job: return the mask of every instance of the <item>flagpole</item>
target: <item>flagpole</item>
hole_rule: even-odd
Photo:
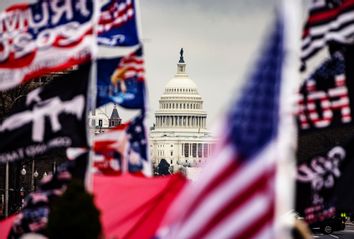
[[[97,87],[96,88],[97,78],[97,63],[96,61],[98,53],[97,35],[98,35],[97,27],[99,19],[100,11],[100,6],[99,1],[94,1],[93,33],[94,39],[92,45],[92,52],[93,50],[92,59],[89,85],[88,90],[86,102],[87,100],[87,123],[86,121],[87,129],[87,134],[89,147],[88,158],[88,163],[86,172],[85,183],[86,188],[89,192],[93,192],[93,183],[92,174],[93,160],[94,154],[92,148],[94,137],[94,131],[90,130],[88,119],[88,115],[90,110],[95,111],[96,107]]]
[[[5,167],[6,167],[5,170],[5,205],[4,210],[5,218],[8,217],[9,207],[8,202],[9,204],[9,163],[7,160]]]
[[[296,99],[296,93],[300,83],[300,56],[301,22],[301,1],[297,0],[279,0],[280,11],[284,21],[284,31],[285,39],[284,43],[285,57],[282,75],[283,81],[281,91],[280,105],[279,144],[279,158],[277,162],[276,187],[276,221],[277,239],[283,239],[292,238],[289,229],[293,226],[294,220],[287,213],[294,208],[295,187],[296,163],[295,152],[297,145],[297,130],[294,116]]]

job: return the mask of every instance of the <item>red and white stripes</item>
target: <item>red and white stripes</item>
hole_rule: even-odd
[[[333,41],[345,44],[354,43],[353,35],[354,33],[354,0],[344,0],[342,4],[338,7],[331,9],[326,6],[325,0],[319,1],[313,1],[310,9],[310,13],[303,32],[302,47],[301,58],[303,62],[309,59],[325,46],[329,42]]]
[[[204,172],[209,175],[185,191],[184,197],[177,201],[174,205],[175,208],[180,208],[182,203],[186,210],[182,215],[177,209],[171,211],[170,219],[176,221],[176,217],[178,218],[177,223],[163,236],[163,228],[160,237],[165,238],[263,238],[272,238],[272,231],[275,206],[274,196],[274,188],[275,162],[272,153],[268,152],[261,153],[254,159],[243,161],[231,147],[226,146],[214,159],[214,164],[209,164]],[[187,197],[192,200],[188,202]]]
[[[132,54],[123,58],[119,64],[118,67],[118,69],[124,69],[124,79],[132,78],[133,77],[137,76],[138,80],[144,80],[144,75],[145,71],[144,66],[144,61],[142,56],[138,56],[134,53]]]

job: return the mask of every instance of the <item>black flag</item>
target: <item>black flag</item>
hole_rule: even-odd
[[[332,55],[331,58],[323,62],[303,84],[300,89],[299,100],[297,119],[298,123],[299,133],[305,133],[322,129],[331,128],[342,126],[353,125],[354,97],[353,82],[348,75],[346,71],[347,61],[344,54],[338,51]]]
[[[30,92],[27,96],[23,97],[10,114],[0,124],[0,162],[20,160],[24,158],[32,158],[45,153],[52,149],[72,147],[87,147],[86,124],[86,103],[90,64],[88,63],[69,73],[54,79],[47,84]]]
[[[351,187],[354,183],[354,147],[354,138],[353,138],[343,145],[334,146],[324,154],[318,155],[305,162],[300,163],[297,168],[296,197],[296,211],[303,215],[308,223],[315,223],[336,216],[340,212],[345,212],[350,213],[354,212],[354,192]]]

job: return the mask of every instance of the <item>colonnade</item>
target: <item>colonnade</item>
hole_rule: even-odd
[[[162,128],[167,127],[184,127],[189,128],[187,127],[194,128],[206,128],[206,116],[156,116],[156,127]]]

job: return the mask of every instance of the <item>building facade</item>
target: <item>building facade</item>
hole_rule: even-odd
[[[99,108],[89,114],[88,121],[89,127],[91,134],[95,134],[96,135],[102,133],[111,128],[113,128],[121,124],[122,119],[120,117],[116,105],[113,105],[113,110],[111,105],[106,105],[104,106]]]
[[[212,152],[216,141],[211,135],[206,126],[207,114],[203,107],[203,98],[198,94],[197,86],[189,77],[186,71],[186,64],[183,58],[183,49],[181,49],[180,59],[177,65],[177,72],[173,78],[168,82],[162,95],[159,101],[159,109],[155,114],[155,122],[150,131],[150,156],[155,168],[163,158],[171,165],[171,172],[181,171],[182,170],[187,173],[187,177],[193,177],[192,172],[196,171],[199,166],[204,163]]]

